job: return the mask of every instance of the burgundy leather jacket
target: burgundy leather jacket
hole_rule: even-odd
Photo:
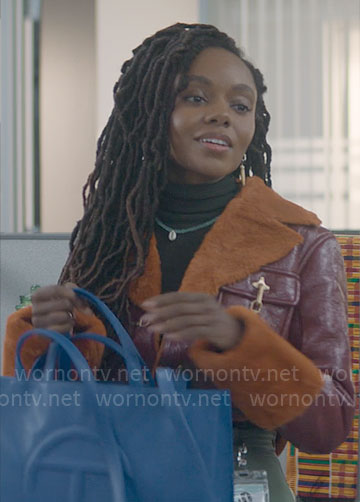
[[[332,233],[320,227],[318,218],[313,214],[282,198],[254,176],[229,204],[204,239],[185,272],[179,291],[201,292],[216,296],[225,308],[229,307],[229,314],[240,320],[244,329],[239,343],[230,350],[219,353],[199,340],[190,347],[180,342],[170,342],[165,336],[160,347],[159,337],[146,328],[138,325],[142,311],[140,306],[144,300],[161,293],[161,268],[155,240],[151,240],[143,275],[131,284],[129,295],[132,302],[130,333],[148,366],[152,368],[157,364],[175,368],[193,364],[199,369],[241,369],[248,366],[262,370],[265,375],[268,369],[297,369],[299,378],[244,381],[217,381],[215,375],[213,383],[220,388],[230,388],[236,412],[234,420],[248,420],[260,427],[278,430],[282,437],[289,440],[303,451],[326,453],[338,446],[346,437],[351,427],[354,410],[354,391],[351,378],[347,317],[346,281],[340,248]],[[5,370],[11,374],[16,342],[21,333],[31,327],[31,311],[25,308],[9,317],[4,353]],[[253,284],[262,277],[270,289],[264,292],[262,308],[257,315],[249,310],[257,292]],[[100,360],[98,344],[93,348],[90,341],[83,351],[90,364],[96,366]],[[34,340],[28,344],[27,361],[30,368],[32,359],[47,349]],[[252,399],[254,393],[286,399],[275,406],[269,400],[264,404],[254,405]],[[78,328],[101,332],[101,326],[94,327],[95,315]],[[300,404],[291,400],[293,396],[299,399]]]
[[[349,364],[349,345],[346,341],[347,337],[347,303],[346,280],[343,261],[338,244],[332,233],[321,227],[313,227],[298,225],[289,226],[304,237],[303,244],[294,247],[287,256],[260,269],[243,280],[229,285],[224,285],[219,289],[218,300],[225,306],[242,305],[250,309],[252,301],[256,299],[256,291],[252,283],[263,276],[270,289],[263,295],[263,305],[259,315],[279,334],[312,360],[324,375],[324,385],[321,393],[304,414],[279,429],[280,435],[305,451],[322,453],[329,452],[342,442],[350,429],[354,412],[354,391]],[[140,308],[134,306],[132,311],[133,333],[134,341],[150,367],[155,363],[156,355],[154,334],[144,327],[138,327],[137,322],[143,312]],[[187,347],[185,343],[164,341],[160,364],[175,368],[187,364]]]

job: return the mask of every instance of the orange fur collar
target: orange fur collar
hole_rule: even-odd
[[[235,198],[231,200],[223,212],[208,233],[186,269],[179,291],[200,292],[216,295],[221,285],[237,282],[260,269],[260,267],[278,260],[287,255],[296,245],[301,243],[304,238],[285,224],[319,225],[320,221],[315,214],[283,198],[264,184],[259,177],[248,178],[246,185]],[[161,265],[154,234],[150,243],[149,253],[146,261],[144,274],[132,283],[128,296],[138,306],[146,299],[161,293]]]

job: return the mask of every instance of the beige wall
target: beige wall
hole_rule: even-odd
[[[166,0],[76,0],[43,0],[41,54],[41,110],[40,114],[41,128],[41,215],[43,232],[70,232],[82,212],[81,189],[94,165],[96,144],[96,139],[105,125],[112,108],[112,88],[119,76],[122,63],[131,56],[131,50],[142,42],[145,37],[166,26],[178,21],[198,22],[198,0],[184,0],[177,2]]]
[[[44,0],[42,4],[40,95],[40,142],[41,176],[41,229],[45,232],[69,232],[81,214],[81,189],[94,162],[94,153],[96,137],[95,114],[95,83],[96,77],[94,29],[95,31],[94,0]]]
[[[198,23],[199,9],[198,0],[183,0],[179,1],[167,0],[131,0],[130,2],[122,0],[96,0],[97,70],[97,129],[98,135],[105,125],[112,108],[112,89],[120,74],[120,70],[123,62],[132,56],[132,50],[140,44],[146,37],[151,35],[160,29],[177,22]]]

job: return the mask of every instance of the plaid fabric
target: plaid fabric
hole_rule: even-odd
[[[346,441],[329,455],[311,455],[301,452],[292,445],[288,443],[287,462],[287,480],[292,490],[299,496],[299,500],[312,500],[316,501],[327,500],[343,500],[347,501],[356,499],[357,487],[359,436],[359,411],[355,415],[351,431]],[[357,410],[359,410],[359,394],[360,389],[359,378],[360,306],[360,235],[344,235],[336,234],[337,239],[340,244],[346,268],[348,296],[348,311],[349,333],[352,357],[352,370],[357,398]]]

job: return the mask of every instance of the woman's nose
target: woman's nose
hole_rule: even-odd
[[[204,121],[207,123],[211,123],[221,125],[226,127],[230,125],[230,116],[228,110],[224,105],[218,104],[218,105],[211,106],[213,107],[207,109],[205,114]]]

